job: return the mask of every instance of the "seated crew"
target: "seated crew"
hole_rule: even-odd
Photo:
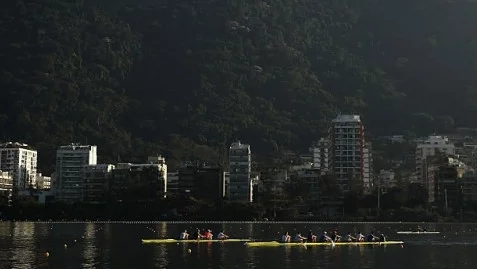
[[[224,233],[223,229],[222,232],[221,230],[217,236],[217,239],[222,240],[224,240],[228,238],[229,236],[225,234]]]
[[[356,241],[359,242],[364,242],[365,240],[365,236],[360,232],[358,232],[356,237]]]
[[[306,239],[306,238],[302,236],[300,232],[298,232],[294,238],[295,239],[292,241],[296,242],[304,242],[302,241]]]
[[[344,241],[349,242],[357,241],[357,239],[351,235],[351,232],[348,232],[348,233],[345,237]]]
[[[336,229],[332,231],[330,237],[334,242],[340,241],[341,237],[342,236],[338,235],[338,233]]]
[[[201,234],[199,229],[197,228],[198,229],[194,232],[193,237],[192,239],[197,240],[202,239],[204,236]]]
[[[369,242],[374,242],[379,241],[379,238],[374,235],[374,231],[372,232],[366,237],[366,241]]]
[[[283,234],[281,240],[282,243],[289,243],[291,241],[291,237],[288,232],[287,232]]]
[[[333,242],[333,240],[328,236],[326,231],[325,230],[321,236],[320,235],[319,242]]]
[[[204,238],[207,240],[211,240],[213,239],[213,235],[211,230],[209,228],[204,234]]]
[[[188,240],[189,238],[189,233],[188,235],[187,230],[184,230],[180,235],[179,239],[182,240]]]
[[[308,235],[307,238],[307,242],[316,242],[317,236],[313,234],[314,233],[310,230]]]
[[[379,232],[378,230],[378,241],[381,242],[386,242],[386,238],[384,234]]]

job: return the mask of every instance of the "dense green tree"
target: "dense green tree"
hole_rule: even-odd
[[[119,0],[13,0],[0,3],[0,90],[0,140],[23,140],[40,150],[40,170],[51,172],[57,145],[73,142],[98,144],[102,162],[137,161],[150,154],[164,153],[174,166],[184,158],[204,159],[225,163],[229,143],[238,138],[250,143],[259,158],[284,149],[304,149],[319,136],[324,134],[331,119],[339,112],[362,114],[368,130],[375,134],[412,132],[419,135],[437,131],[450,131],[457,126],[475,127],[477,111],[477,81],[474,76],[477,65],[477,35],[473,27],[477,22],[477,3],[471,1],[421,0],[392,1],[388,0],[338,1],[292,0],[265,1],[211,0]]]

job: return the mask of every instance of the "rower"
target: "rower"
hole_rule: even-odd
[[[384,234],[382,234],[379,230],[378,233],[378,238],[380,242],[385,242],[386,240],[386,238]]]
[[[358,242],[364,242],[365,238],[365,236],[360,232],[357,233],[357,239],[356,237],[357,241]]]
[[[291,239],[291,237],[288,232],[287,232],[283,234],[281,240],[283,243],[289,243]]]
[[[351,235],[351,232],[347,232],[349,233],[345,236],[345,241],[350,242],[357,241],[357,239]]]
[[[379,238],[374,235],[374,231],[373,231],[367,236],[366,241],[368,242],[372,242],[379,241]]]
[[[335,230],[331,232],[330,239],[331,237],[332,241],[340,241],[341,236],[339,235],[338,234],[336,228]]]
[[[326,231],[324,231],[322,235],[320,237],[319,242],[333,242],[333,240],[328,236]]]
[[[297,242],[304,242],[302,241],[308,238],[303,237],[299,231],[295,237],[294,236],[294,241]]]
[[[220,231],[218,235],[217,234],[217,239],[220,240],[224,240],[228,238],[229,236],[225,234],[224,235],[224,231]]]
[[[187,230],[185,230],[180,234],[180,238],[178,239],[183,240],[188,240],[189,238],[189,233],[188,235]]]
[[[198,227],[195,233],[194,231],[193,238],[194,240],[198,240],[203,238],[204,237],[200,232],[199,228]]]
[[[307,242],[316,242],[317,236],[313,234],[314,233],[310,230],[308,235],[307,238]]]
[[[418,226],[417,229],[418,232],[422,232],[423,230],[421,226]]]
[[[211,240],[213,239],[213,235],[211,230],[209,228],[204,234],[205,239],[207,240]]]

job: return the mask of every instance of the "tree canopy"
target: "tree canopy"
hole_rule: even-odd
[[[61,144],[77,142],[98,144],[101,161],[108,162],[123,160],[134,161],[148,154],[162,153],[173,162],[187,157],[224,162],[229,142],[235,139],[242,139],[253,145],[253,151],[265,154],[281,148],[304,149],[326,131],[329,121],[339,113],[361,113],[368,130],[376,134],[410,131],[418,134],[451,130],[456,126],[474,127],[477,118],[477,31],[477,2],[461,0],[362,0],[276,0],[173,0],[13,0],[0,2],[0,90],[0,139],[25,141],[40,150],[40,170],[51,172],[55,149]]]

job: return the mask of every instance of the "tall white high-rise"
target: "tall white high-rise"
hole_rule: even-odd
[[[229,200],[233,201],[244,202],[253,202],[253,186],[251,176],[251,147],[247,144],[243,144],[239,141],[231,144],[229,151],[229,171],[228,196]]]
[[[70,145],[62,146],[57,150],[56,169],[56,183],[57,197],[60,200],[70,202],[82,201],[83,197],[84,171],[86,165],[97,165],[97,146],[89,145],[72,144]]]
[[[13,178],[13,186],[18,190],[23,190],[31,187],[36,188],[37,160],[37,151],[33,149],[26,144],[8,142],[0,145],[0,170],[10,173]]]

